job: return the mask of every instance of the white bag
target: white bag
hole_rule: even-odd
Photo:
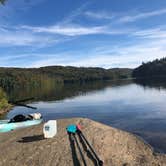
[[[41,114],[39,113],[33,113],[29,115],[32,116],[34,120],[37,120],[42,118]]]
[[[46,123],[45,123],[43,128],[44,138],[53,138],[57,133],[57,121],[55,120],[50,120]]]

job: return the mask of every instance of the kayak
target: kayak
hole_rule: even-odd
[[[0,133],[7,132],[18,129],[23,128],[25,128],[31,126],[37,125],[41,123],[42,123],[43,119],[39,119],[37,120],[29,120],[21,122],[19,122],[7,123],[11,120],[0,120]]]

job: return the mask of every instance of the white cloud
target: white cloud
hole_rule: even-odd
[[[0,47],[19,46],[27,46],[40,47],[47,46],[53,43],[55,44],[62,41],[64,39],[49,35],[40,34],[34,33],[30,31],[26,30],[23,30],[17,27],[15,28],[10,29],[8,28],[0,27]]]
[[[68,15],[61,21],[56,24],[61,25],[72,23],[78,16],[80,16],[87,7],[90,3],[91,5],[91,3],[92,2],[88,1],[75,10],[73,10],[70,14],[66,14]]]
[[[123,47],[121,43],[117,42],[117,47],[113,49],[113,47],[111,44],[107,47],[103,45],[103,50],[97,49],[93,47],[89,47],[89,51],[88,55],[84,56],[82,50],[78,53],[81,54],[79,58],[76,58],[76,52],[66,53],[68,52],[57,54],[48,54],[42,55],[37,61],[37,57],[31,64],[30,67],[36,67],[52,65],[61,65],[86,66],[97,66],[109,68],[110,67],[135,67],[141,64],[142,61],[147,61],[152,60],[156,58],[160,58],[166,55],[166,51],[164,50],[166,43],[166,29],[163,27],[158,27],[150,29],[130,29],[128,25],[122,23],[138,21],[136,20],[143,19],[164,14],[166,14],[166,9],[157,10],[149,12],[141,12],[136,15],[129,15],[123,16],[119,14],[115,15],[110,14],[105,12],[97,13],[89,12],[91,11],[84,12],[86,5],[85,5],[75,11],[70,15],[64,19],[60,22],[52,25],[53,26],[31,26],[25,25],[12,27],[12,29],[4,27],[0,27],[0,46],[31,46],[35,47],[42,46],[48,46],[52,44],[58,43],[67,39],[71,40],[75,37],[79,37],[85,35],[105,34],[107,35],[123,35],[132,37],[131,41],[125,41],[126,42],[130,42],[130,45]],[[104,23],[96,26],[81,25],[73,23],[78,16],[82,15],[82,14],[95,19],[107,19],[108,22],[111,18],[111,23],[105,24]],[[8,63],[19,57],[13,57],[13,59],[5,59],[0,58],[1,62]],[[132,40],[137,40],[136,44],[132,43]],[[37,56],[40,54],[32,54],[29,56]],[[105,40],[103,36],[101,43]],[[121,37],[122,41],[124,41],[122,36]],[[25,57],[20,55],[23,59]],[[90,37],[88,41],[91,41]],[[139,41],[142,44],[138,44]],[[110,39],[111,43],[113,40]]]
[[[15,46],[29,46],[35,44],[41,44],[45,42],[48,42],[48,39],[46,38],[41,37],[37,37],[31,34],[20,34],[22,33],[18,34],[19,33],[15,34],[14,33],[12,34],[0,34],[0,38],[4,40],[0,40],[0,45],[3,46],[12,46],[10,45]]]
[[[114,17],[114,16],[103,11],[104,12],[95,12],[87,11],[83,14],[86,16],[91,17],[89,18],[100,19],[113,19]]]
[[[140,65],[143,61],[145,62],[153,60],[157,58],[161,58],[165,56],[166,55],[165,44],[166,46],[166,41],[158,39],[159,40],[148,42],[150,41],[143,41],[139,44],[134,44],[130,43],[130,45],[126,46],[122,46],[120,45],[113,49],[112,47],[108,46],[104,46],[98,49],[94,49],[88,50],[90,51],[86,53],[86,56],[83,55],[83,52],[79,54],[79,58],[77,58],[78,54],[78,52],[66,52],[59,54],[51,55],[46,55],[47,58],[40,58],[40,60],[38,60],[32,63],[30,67],[50,66],[55,65],[71,66],[86,67],[102,67],[106,68],[121,67],[127,67],[134,68]]]
[[[156,28],[148,29],[138,31],[132,34],[138,37],[152,39],[160,38],[161,39],[165,39],[166,37],[166,30],[163,26],[163,28],[159,27]]]
[[[129,15],[127,15],[124,13],[110,13],[103,11],[97,12],[87,11],[82,14],[84,15],[91,18],[98,19],[106,19],[110,20],[110,19],[112,20],[112,24],[117,23],[117,22],[122,23],[133,22],[141,19],[145,19],[150,17],[157,16],[161,15],[166,14],[166,8],[162,8],[164,9],[152,10],[154,11],[148,11],[146,12],[140,11],[136,14],[133,14],[133,13]]]
[[[3,56],[3,54],[0,58],[1,66],[8,66],[9,64],[12,66],[25,67],[25,63],[23,63],[27,57],[33,57],[33,61],[29,60],[26,67],[34,67],[49,66],[56,65],[86,67],[102,67],[106,68],[121,67],[128,67],[133,68],[139,66],[143,61],[145,62],[153,60],[157,58],[161,58],[165,56],[166,54],[165,46],[166,44],[166,40],[162,39],[156,39],[155,41],[153,40],[143,40],[142,42],[138,43],[134,43],[130,42],[130,44],[126,45],[125,46],[120,44],[115,47],[110,47],[109,45],[105,45],[93,48],[90,48],[88,52],[86,52],[86,56],[84,55],[84,51],[82,50],[81,52],[72,50],[69,52],[70,51],[61,52],[53,54],[32,53],[26,54],[12,55]]]
[[[132,22],[136,21],[140,19],[145,19],[150,17],[157,16],[161,15],[166,14],[166,8],[162,9],[161,9],[148,12],[141,12],[135,15],[131,15],[122,17],[119,19],[119,22]]]
[[[25,26],[26,25],[19,27],[22,28],[24,30],[28,30],[33,32],[34,33],[42,33],[53,34],[67,36],[71,37],[74,36],[90,35],[99,34],[116,35],[129,34],[135,31],[134,29],[128,28],[122,27],[124,28],[117,28],[119,27],[113,28],[108,25],[98,26],[84,26],[73,24],[69,24],[71,25],[57,25],[41,27]]]
[[[36,33],[50,33],[62,35],[71,36],[86,35],[95,34],[104,33],[104,31],[105,27],[103,26],[90,27],[86,27],[78,25],[53,25],[55,26],[41,27],[36,27],[26,26],[22,26],[23,29],[31,30]]]
[[[73,37],[77,37],[85,35],[108,34],[106,35],[119,35],[128,34],[134,31],[132,29],[122,28],[124,29],[116,28],[112,28],[106,25],[104,26],[92,26],[92,27],[73,24],[71,25],[57,25],[41,27],[28,26],[24,25],[20,26],[17,26],[13,28],[5,27],[0,27],[0,38],[4,40],[0,40],[0,46],[30,46],[37,47],[42,46],[40,47],[51,45],[49,44],[54,44],[68,40],[71,40],[75,38]]]
[[[113,19],[112,24],[110,23],[98,26],[88,26],[71,23],[77,16],[82,14],[98,19],[112,19],[113,16],[105,12],[98,13],[94,13],[89,11],[83,12],[87,4],[85,4],[72,13],[67,17],[60,22],[55,24],[51,26],[27,26],[29,25],[16,26],[11,29],[4,27],[0,27],[0,39],[1,37],[0,44],[2,46],[46,46],[51,44],[55,44],[65,40],[67,40],[63,38],[67,38],[71,40],[75,37],[86,35],[94,35],[98,34],[107,35],[125,35],[134,37],[145,38],[166,38],[166,29],[156,28],[144,30],[140,30],[132,29],[122,24],[116,24],[118,21],[122,23],[123,22],[127,22],[136,21],[136,20],[164,14],[166,13],[166,9],[162,9],[149,12],[146,12],[132,16],[128,16],[120,17],[120,15],[116,16],[117,20]]]

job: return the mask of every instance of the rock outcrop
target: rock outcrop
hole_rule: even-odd
[[[50,139],[43,139],[43,135],[42,130],[43,125],[18,130],[7,133],[0,133],[0,166],[74,166],[73,159],[77,157],[83,166],[81,157],[76,145],[76,152],[77,156],[72,156],[72,151],[70,142],[68,136],[66,132],[66,126],[70,124],[81,124],[83,133],[95,150],[98,155],[104,162],[104,166],[166,166],[166,154],[161,154],[155,153],[151,147],[139,138],[131,134],[118,129],[113,128],[99,123],[88,119],[76,118],[72,119],[66,119],[58,120],[58,133],[54,138]],[[88,166],[93,166],[94,162],[86,152],[81,143],[79,142],[81,148]]]

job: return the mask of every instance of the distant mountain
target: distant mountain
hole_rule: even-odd
[[[91,67],[86,68],[84,67],[77,67],[65,66],[67,67],[59,66],[47,66],[49,67],[33,68],[0,68],[0,86],[6,89],[9,88],[13,88],[21,86],[40,86],[45,85],[49,86],[56,83],[60,84],[78,82],[85,82],[99,80],[109,80],[122,79],[131,77],[132,71],[131,69],[125,69],[127,68],[121,69],[118,68],[112,69],[95,68]]]
[[[157,59],[153,61],[147,63],[143,63],[142,65],[137,68],[133,70],[133,72],[132,76],[135,77],[139,78],[144,77],[144,78],[155,77],[166,77],[166,58],[161,58],[163,59]]]

